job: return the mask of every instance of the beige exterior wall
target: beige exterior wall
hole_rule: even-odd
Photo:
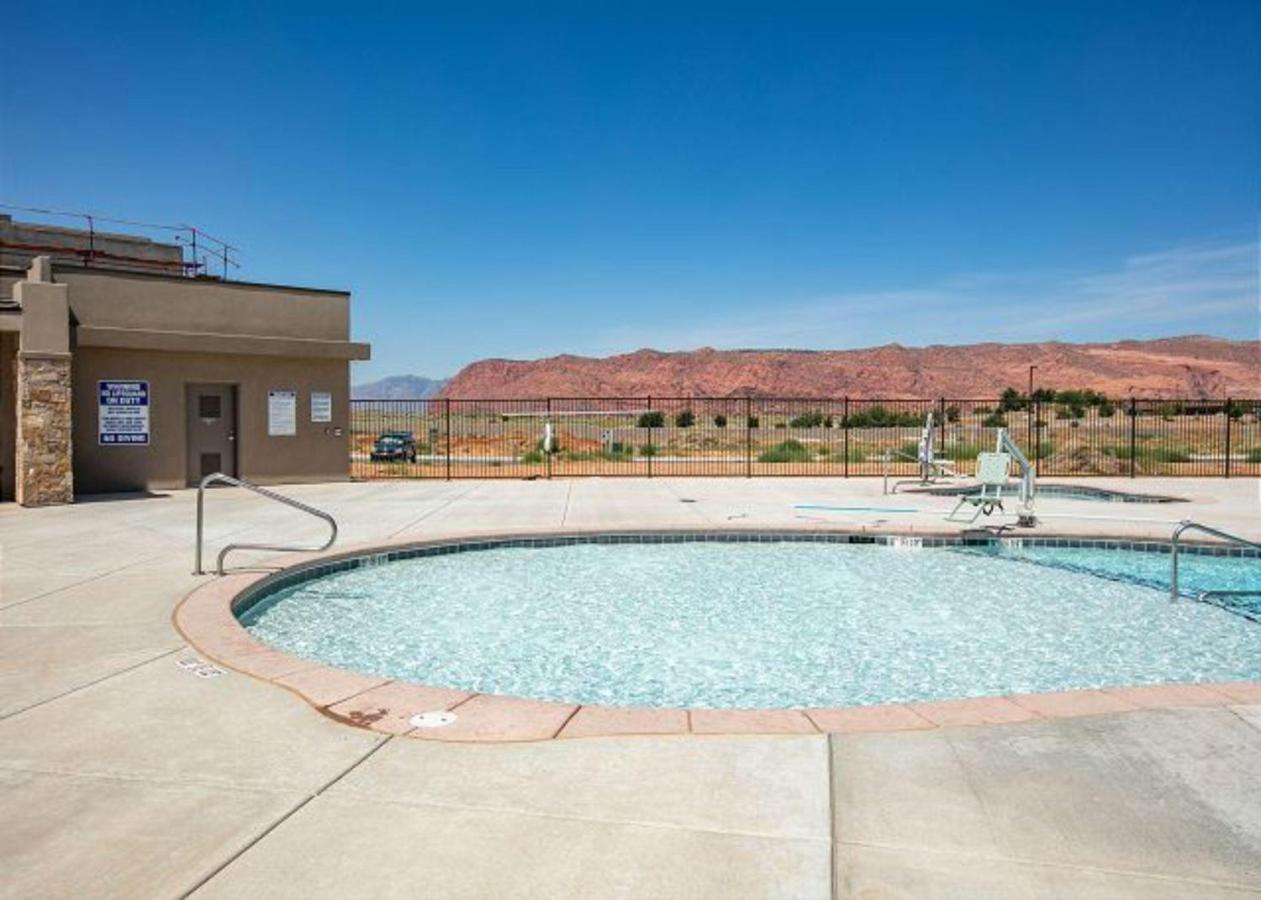
[[[215,383],[237,385],[237,472],[240,477],[261,483],[346,480],[348,476],[349,364],[344,360],[142,351],[81,347],[74,354],[74,466],[76,490],[83,493],[168,489],[186,486],[187,421],[186,390],[187,384]],[[99,446],[97,382],[101,380],[144,380],[150,384],[150,444],[146,446]],[[298,395],[296,436],[268,436],[268,390],[295,390]],[[310,395],[315,390],[333,394],[332,423],[310,422]]]
[[[337,291],[322,291],[288,287],[57,267],[55,271],[56,282],[68,285],[76,323],[80,327],[175,333],[235,335],[334,342],[347,342],[350,328],[349,293]]]

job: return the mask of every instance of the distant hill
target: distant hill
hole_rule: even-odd
[[[369,400],[400,399],[424,399],[438,394],[447,383],[447,379],[434,379],[413,375],[389,376],[382,379],[352,387],[352,399]]]
[[[664,397],[709,396],[917,398],[981,399],[997,396],[1006,386],[1026,387],[1030,365],[1036,365],[1035,385],[1054,389],[1091,388],[1113,397],[1175,396],[1192,398],[1261,397],[1261,341],[1239,341],[1200,336],[1186,336],[1155,340],[1086,344],[1054,342],[909,348],[894,344],[875,348],[838,351],[754,350],[663,352],[647,349],[602,359],[567,355],[531,361],[492,359],[471,363],[446,383],[439,396],[454,398],[495,398],[651,396]]]

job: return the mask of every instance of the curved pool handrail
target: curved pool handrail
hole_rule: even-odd
[[[224,575],[224,560],[229,552],[244,549],[283,552],[321,552],[334,544],[338,535],[338,527],[335,519],[329,513],[244,480],[220,473],[213,473],[202,478],[198,486],[196,517],[196,530],[195,575],[206,574],[202,568],[204,505],[205,488],[212,483],[223,483],[247,489],[259,495],[307,513],[323,520],[330,526],[330,535],[325,543],[317,547],[254,543],[230,543],[222,548],[218,555],[216,563],[216,575]]]
[[[1171,579],[1170,600],[1176,600],[1179,595],[1179,559],[1180,539],[1185,531],[1197,531],[1227,542],[1261,550],[1261,544],[1231,533],[1185,518],[1177,524],[1171,536]],[[1209,591],[1205,594],[1220,594],[1225,592]]]

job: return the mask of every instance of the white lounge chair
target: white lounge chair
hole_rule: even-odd
[[[981,514],[990,515],[996,510],[1003,511],[1003,489],[1007,486],[1012,457],[1009,453],[986,452],[978,454],[977,461],[976,477],[980,487],[977,493],[960,496],[958,503],[947,517],[947,521],[961,521],[974,522]],[[971,518],[963,519],[955,518],[965,505],[970,505],[975,509]]]

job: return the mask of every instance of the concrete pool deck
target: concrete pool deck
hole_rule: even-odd
[[[36,510],[0,507],[0,801],[8,814],[0,838],[0,896],[325,896],[976,897],[1261,897],[1261,702],[1242,695],[1232,702],[1107,713],[1087,717],[882,733],[602,737],[534,744],[443,744],[368,732],[319,716],[294,693],[232,671],[206,678],[179,664],[196,656],[170,624],[179,599],[204,580],[191,576],[193,491]],[[790,478],[422,482],[293,486],[280,490],[335,514],[347,544],[489,531],[725,526],[939,529],[952,498],[905,495],[888,504],[878,480]],[[1178,505],[1127,505],[1051,499],[1038,505],[1055,531],[1165,538],[1184,516],[1261,539],[1258,480],[1082,479],[1086,484],[1193,498]],[[207,541],[320,538],[320,523],[240,491],[216,491],[208,497]],[[798,505],[917,507],[914,514],[834,513],[793,509]]]

